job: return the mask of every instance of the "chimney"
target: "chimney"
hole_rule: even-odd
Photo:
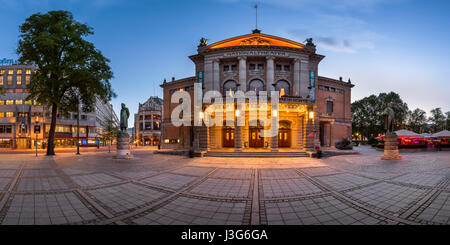
[[[172,81],[175,81],[175,77],[172,77]]]
[[[342,81],[342,77],[339,77],[339,80]]]

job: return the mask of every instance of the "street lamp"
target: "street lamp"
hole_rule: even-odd
[[[38,132],[37,128],[38,130],[39,117],[37,114],[35,117],[35,125],[36,123],[34,131],[36,138],[35,142],[36,148],[36,157],[38,157]],[[39,128],[39,132],[40,134],[40,130]]]

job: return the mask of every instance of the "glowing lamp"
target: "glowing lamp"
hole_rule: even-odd
[[[240,112],[241,111],[237,110],[235,112],[236,117],[239,117],[240,116]]]
[[[202,112],[199,113],[199,118],[202,119],[204,118],[204,113]]]
[[[278,112],[276,111],[278,110],[273,110],[272,115],[273,117],[277,117]]]
[[[309,119],[313,119],[314,117],[314,113],[315,112],[311,111],[309,113]]]
[[[37,114],[35,117],[35,122],[38,123],[39,123],[39,116]]]

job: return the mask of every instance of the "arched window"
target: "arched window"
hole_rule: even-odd
[[[236,92],[237,90],[237,85],[235,81],[229,80],[230,81],[226,81],[223,86],[223,95],[228,96],[232,96],[232,92]]]
[[[289,96],[290,94],[290,86],[288,82],[283,80],[281,80],[276,83],[275,90],[280,92],[280,97],[283,96]]]
[[[264,85],[262,81],[257,79],[253,80],[252,80],[249,85],[249,91],[255,91],[258,96],[259,92],[264,90]]]

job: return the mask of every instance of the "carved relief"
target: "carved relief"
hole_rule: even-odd
[[[246,39],[242,41],[241,41],[240,45],[272,45],[272,43],[268,40],[263,39],[259,37],[251,37],[253,38]]]

